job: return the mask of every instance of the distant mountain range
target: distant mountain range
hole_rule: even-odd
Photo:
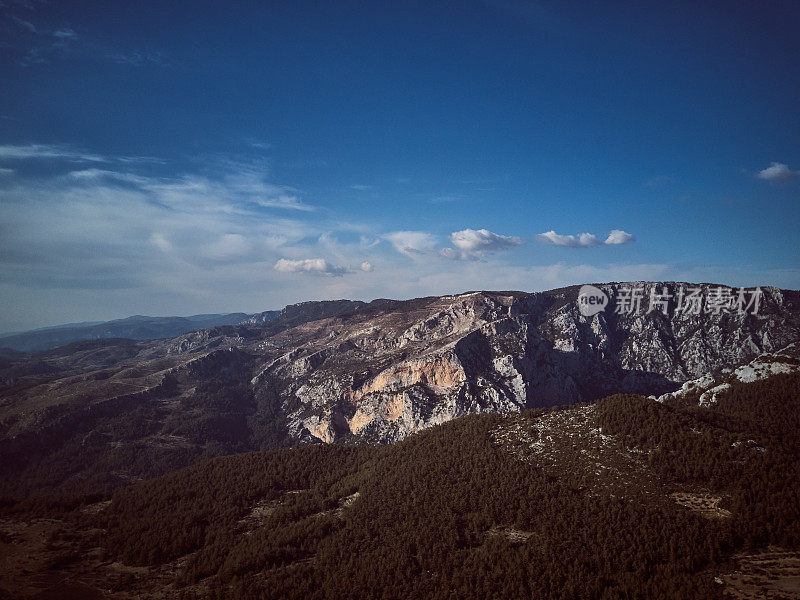
[[[256,315],[250,315],[243,313],[215,314],[203,314],[184,317],[155,317],[138,315],[104,322],[88,322],[60,325],[0,336],[0,350],[7,349],[30,353],[53,349],[76,341],[113,338],[125,338],[137,340],[158,339],[175,337],[189,332],[222,325],[231,325],[258,318],[262,323],[278,315],[280,311],[267,311]]]

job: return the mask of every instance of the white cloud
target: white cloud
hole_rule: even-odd
[[[553,230],[540,234],[536,236],[538,240],[551,245],[563,247],[592,247],[602,245],[617,245],[635,241],[635,237],[625,231],[614,229],[610,233],[606,240],[602,241],[593,234],[587,233],[582,233],[578,235],[566,235],[558,234]]]
[[[486,229],[474,230],[470,228],[451,233],[450,239],[453,246],[458,249],[458,253],[450,248],[443,249],[441,254],[447,258],[457,258],[463,260],[473,260],[481,257],[487,253],[522,244],[523,240],[519,237],[496,234]]]
[[[786,164],[777,162],[772,162],[770,166],[760,171],[757,175],[758,178],[774,182],[781,181],[786,181],[797,177],[800,172],[791,170]]]
[[[281,272],[299,272],[328,275],[342,275],[346,273],[347,269],[343,267],[330,264],[324,259],[318,258],[293,260],[281,258],[274,265],[275,270]]]
[[[626,232],[622,230],[615,229],[610,232],[604,243],[608,245],[616,245],[623,244],[634,241],[636,239],[633,235]]]
[[[425,232],[415,231],[397,231],[383,235],[383,238],[390,242],[398,252],[410,257],[418,257],[421,255],[431,253],[435,251],[436,239],[430,234]]]
[[[361,263],[361,270],[365,272],[372,272],[374,269],[373,265],[369,262],[365,261]]]
[[[203,174],[151,175],[154,159],[123,161],[116,156],[89,155],[99,160],[75,168],[74,161],[90,154],[63,146],[33,146],[3,147],[2,152],[19,160],[48,161],[52,174],[35,178],[8,173],[15,185],[0,188],[0,278],[5,293],[0,325],[22,323],[84,320],[84,314],[103,319],[143,313],[153,314],[266,310],[299,301],[359,295],[360,286],[376,278],[359,266],[390,250],[372,246],[378,235],[368,224],[334,219],[328,212],[297,209],[285,212],[277,209],[303,203],[292,188],[269,182],[265,165],[203,158]],[[286,270],[321,275],[317,277],[285,277]],[[63,305],[55,306],[47,300],[54,294],[63,299]],[[337,242],[337,234],[349,241]]]
[[[34,290],[103,289],[107,297],[123,290],[148,306],[157,289],[179,296],[213,297],[222,293],[220,282],[230,281],[230,289],[247,290],[253,273],[271,265],[278,259],[302,248],[285,249],[319,233],[319,224],[276,215],[254,202],[246,185],[249,179],[229,170],[230,178],[213,179],[192,174],[169,178],[100,169],[86,169],[29,180],[21,177],[12,188],[0,189],[0,230],[0,275],[7,283]],[[357,255],[347,259],[360,262],[365,258]]]
[[[577,235],[579,236],[558,234],[553,230],[537,235],[537,237],[540,241],[553,245],[565,247],[584,247],[601,245],[601,243],[594,234],[584,233]]]

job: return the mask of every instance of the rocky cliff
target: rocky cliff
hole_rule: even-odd
[[[78,447],[87,465],[105,464],[103,473],[113,470],[122,477],[144,477],[206,456],[304,442],[393,442],[421,429],[465,414],[487,412],[508,413],[526,408],[583,402],[621,391],[659,396],[678,390],[686,382],[708,375],[711,381],[765,353],[774,352],[800,339],[800,292],[763,287],[757,308],[736,305],[737,290],[708,284],[640,283],[597,285],[608,298],[607,309],[589,317],[581,313],[577,286],[539,293],[483,292],[400,301],[302,303],[260,320],[192,332],[173,339],[148,342],[104,341],[27,357],[4,357],[0,372],[0,451],[9,477],[35,468],[34,459],[65,461]],[[678,305],[688,289],[700,300],[697,311]],[[642,306],[623,305],[631,289],[638,289]],[[86,477],[79,465],[64,477]],[[719,306],[720,289],[731,302]]]
[[[694,287],[705,300],[720,286],[667,283],[599,285],[611,298],[607,311],[588,317],[581,314],[577,302],[578,287],[534,294],[477,292],[415,301],[375,314],[365,311],[306,324],[277,336],[272,342],[288,350],[259,368],[252,382],[254,390],[273,389],[279,394],[291,437],[296,439],[393,441],[426,426],[475,412],[507,412],[533,407],[589,401],[618,391],[660,395],[675,390],[685,381],[742,364],[763,353],[776,350],[800,338],[800,304],[797,293],[765,287],[757,311],[717,310],[701,305],[699,314],[674,306],[681,288]],[[640,287],[643,299],[640,311],[618,314],[616,308],[620,290]],[[648,312],[650,296],[670,299],[668,303]]]

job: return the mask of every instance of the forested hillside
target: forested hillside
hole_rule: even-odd
[[[218,458],[116,491],[109,502],[79,507],[80,501],[23,503],[7,509],[11,518],[50,513],[91,538],[72,533],[73,562],[100,555],[95,573],[113,570],[116,589],[154,598],[169,589],[168,597],[286,598],[714,598],[736,585],[739,554],[779,549],[791,558],[800,546],[800,457],[797,434],[800,403],[800,375],[794,374],[737,386],[710,408],[663,404],[640,396],[616,395],[587,406],[526,412],[521,415],[474,415],[433,427],[392,446],[310,446]],[[787,570],[752,576],[777,598],[787,598]],[[563,438],[543,427],[551,421],[573,436]],[[124,578],[109,565],[129,565]],[[615,478],[619,473],[630,475],[621,488]],[[52,545],[66,544],[63,534],[55,536]]]

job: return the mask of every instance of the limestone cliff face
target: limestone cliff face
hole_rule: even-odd
[[[589,401],[612,393],[633,392],[657,396],[676,391],[683,383],[708,375],[708,382],[724,383],[721,373],[800,340],[800,293],[765,287],[757,314],[729,310],[676,311],[675,301],[684,288],[697,288],[707,302],[719,286],[642,282],[598,285],[610,297],[606,311],[587,317],[579,311],[577,286],[539,293],[483,292],[400,301],[302,303],[234,325],[189,333],[173,339],[122,344],[119,340],[106,349],[63,349],[14,363],[0,374],[9,382],[0,399],[0,443],[25,453],[48,430],[57,439],[63,432],[94,427],[78,410],[96,410],[103,416],[121,406],[126,410],[148,411],[146,435],[167,436],[193,422],[186,443],[199,444],[220,438],[234,450],[263,448],[267,437],[272,445],[299,442],[393,442],[413,432],[469,413],[518,411],[525,408]],[[641,303],[638,311],[614,310],[629,288],[640,288]],[[651,298],[670,298],[663,307],[648,311]],[[116,433],[107,433],[104,438],[113,447]],[[23,449],[14,436],[29,436]]]
[[[642,283],[599,286],[610,296],[610,308],[591,317],[582,316],[576,303],[578,287],[537,294],[480,292],[400,303],[383,312],[357,311],[346,318],[335,317],[294,328],[291,349],[260,367],[252,385],[278,389],[291,438],[328,441],[394,441],[425,427],[466,414],[486,411],[507,412],[529,407],[580,402],[621,391],[660,395],[677,389],[685,381],[749,361],[756,356],[800,339],[800,303],[796,293],[765,287],[757,315],[727,311],[675,311],[672,305],[648,312],[650,292],[676,297],[684,283]],[[614,307],[624,286],[641,286],[643,300],[638,314],[616,314]],[[702,295],[708,296],[716,286],[700,285]]]

